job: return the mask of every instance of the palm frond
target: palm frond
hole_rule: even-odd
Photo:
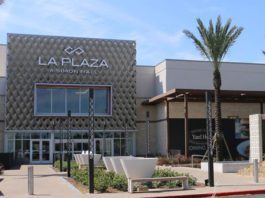
[[[241,33],[242,33],[243,29],[242,27],[232,26],[231,28],[231,24],[232,20],[229,18],[223,26],[222,23],[221,16],[218,16],[215,25],[214,25],[212,20],[209,21],[209,23],[208,27],[205,26],[201,19],[197,18],[197,29],[199,33],[199,37],[197,38],[194,34],[187,30],[182,31],[186,34],[187,37],[192,39],[194,43],[196,48],[200,51],[203,56],[213,63],[214,68],[218,70],[221,64],[221,62],[227,53],[230,48],[235,42]]]
[[[198,40],[191,32],[187,30],[183,30],[183,32],[187,37],[192,39],[194,43],[196,48],[200,51],[201,55],[207,58],[208,59],[209,59],[207,51],[204,46],[201,42],[201,41]]]

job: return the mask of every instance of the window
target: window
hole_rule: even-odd
[[[70,110],[72,114],[76,113],[79,113],[79,105],[80,91],[79,89],[69,88],[71,89],[67,89],[67,113]]]
[[[94,100],[94,113],[96,116],[105,115],[110,115],[111,113],[110,107],[111,101],[111,97],[110,95],[111,91],[111,87],[109,86],[88,87],[84,86],[71,86],[53,85],[37,84],[35,92],[35,115],[46,116],[67,115],[67,113],[70,109],[72,116],[87,116],[89,109],[89,94],[93,92]]]
[[[52,90],[52,97],[53,95],[52,102],[52,112],[54,113],[58,113],[65,112],[65,89],[59,88],[50,89]]]
[[[51,89],[42,88],[38,88],[40,89],[37,89],[37,99],[38,97],[37,104],[37,113],[51,113]]]
[[[105,89],[95,89],[95,93],[94,91],[95,97],[94,96],[95,100],[95,112],[98,114],[107,114],[109,108],[108,101],[109,103],[108,98],[108,91]]]
[[[80,89],[81,93],[82,93],[81,96],[81,113],[85,113],[88,114],[89,102],[89,89]]]

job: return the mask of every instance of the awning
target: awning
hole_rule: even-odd
[[[212,93],[212,94],[214,98],[214,91],[212,90],[189,89],[175,89],[177,88],[170,90],[167,92],[153,97],[149,99],[144,101],[142,104],[147,105],[154,105],[159,103],[163,101],[183,101],[183,96],[186,94],[188,97],[189,102],[204,102],[205,100],[205,92],[208,91]],[[221,90],[220,98],[221,102],[227,102],[248,103],[263,103],[265,100],[265,91],[251,91],[229,90]]]

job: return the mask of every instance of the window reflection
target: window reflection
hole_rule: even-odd
[[[79,89],[67,89],[67,111],[71,110],[71,113],[79,113],[79,100],[80,94],[77,93],[79,93]]]
[[[105,89],[96,89],[94,93],[95,93],[95,112],[99,114],[107,114],[108,112],[108,91]]]
[[[110,87],[102,87],[98,88],[92,87],[88,88],[84,87],[79,88],[67,87],[37,87],[36,94],[36,100],[35,109],[36,107],[35,113],[42,115],[56,115],[61,114],[66,115],[69,109],[73,116],[78,115],[88,115],[89,107],[89,93],[94,92],[94,111],[95,115],[110,115]]]
[[[36,103],[37,107],[37,113],[51,113],[51,89],[43,88],[38,88],[37,91],[37,105]]]
[[[59,88],[56,88],[52,89],[52,112],[55,113],[64,113],[65,111],[65,89]]]

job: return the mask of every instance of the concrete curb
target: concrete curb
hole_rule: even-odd
[[[249,190],[245,191],[241,191],[225,192],[209,193],[198,194],[182,195],[165,196],[161,196],[157,197],[155,196],[151,198],[154,198],[186,198],[197,198],[206,197],[210,197],[214,195],[215,196],[224,196],[241,195],[248,195],[261,194],[265,194],[265,190]],[[144,196],[143,198],[145,198]],[[150,198],[149,196],[148,198]]]

